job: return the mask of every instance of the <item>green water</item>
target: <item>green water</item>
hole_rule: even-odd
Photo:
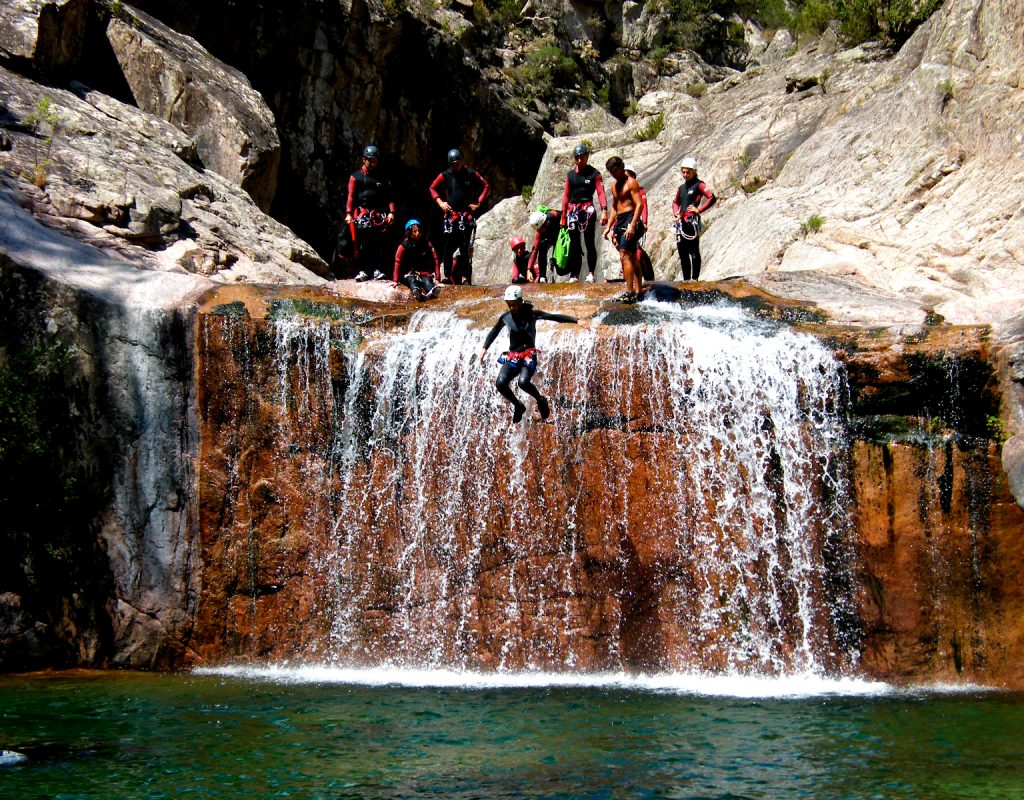
[[[27,766],[0,768],[0,799],[91,798],[817,798],[1024,798],[1024,696],[999,693],[834,695],[784,699],[756,699],[610,687],[428,688],[356,685],[334,682],[288,683],[229,676],[88,673],[50,676],[0,676],[0,747],[23,751],[33,759]]]

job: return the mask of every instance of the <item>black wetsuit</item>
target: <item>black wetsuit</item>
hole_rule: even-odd
[[[439,279],[439,261],[435,250],[430,242],[423,238],[417,241],[406,237],[399,245],[396,251],[393,274],[394,283],[405,283],[419,300],[429,296],[435,284],[435,279]]]
[[[576,214],[575,226],[570,227],[570,243],[569,254],[566,270],[571,277],[578,280],[581,275],[583,242],[586,242],[588,271],[592,274],[596,271],[597,258],[596,235],[601,210],[600,204],[605,202],[603,184],[600,180],[600,172],[589,164],[578,171],[574,168],[567,173],[563,199],[564,214],[567,226],[571,224],[570,216]],[[593,202],[595,191],[598,191],[598,204]]]
[[[430,188],[433,200],[443,198],[453,210],[442,222],[442,262],[445,280],[458,284],[472,284],[472,262],[476,228],[476,212],[470,211],[470,204],[483,204],[489,191],[489,184],[479,173],[465,165],[461,170],[446,169],[435,178]],[[456,250],[460,258],[455,259]]]
[[[377,171],[368,172],[361,168],[349,177],[346,213],[352,216],[357,246],[355,269],[371,274],[376,271],[386,272],[389,248],[393,243],[386,220],[386,215],[395,211],[389,180]]]
[[[539,268],[540,277],[547,281],[549,264],[554,269],[554,260],[548,258],[549,251],[555,246],[560,229],[559,221],[561,216],[561,209],[550,209],[546,214],[547,219],[544,224],[536,233],[533,250],[531,251],[530,268]]]
[[[537,319],[568,323],[577,323],[577,318],[567,315],[550,313],[537,310],[529,303],[524,301],[515,315],[510,311],[503,314],[486,337],[483,349],[489,348],[504,327],[509,331],[509,353],[519,353],[535,347]],[[531,380],[534,369],[527,360],[521,360],[517,363],[502,363],[496,382],[496,388],[505,399],[518,408],[522,406],[509,385],[512,379],[518,375],[518,387],[538,401],[538,406],[546,402]],[[534,354],[534,365],[537,358]]]
[[[699,246],[700,224],[700,215],[715,203],[716,198],[701,180],[695,177],[693,179],[680,185],[673,203],[674,212],[683,217],[680,221],[681,233],[677,234],[677,251],[680,259],[683,280],[698,280],[702,264]],[[698,213],[687,213],[686,209],[691,206],[698,208]]]

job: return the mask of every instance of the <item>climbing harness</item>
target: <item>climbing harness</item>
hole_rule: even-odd
[[[673,225],[674,230],[677,242],[683,240],[692,241],[700,236],[702,229],[702,223],[700,215],[692,212],[686,214]]]
[[[525,365],[532,374],[537,369],[536,354],[539,352],[537,348],[529,348],[522,351],[507,351],[502,353],[497,360],[499,364],[516,366]]]
[[[569,203],[567,207],[566,226],[566,230],[576,230],[577,228],[582,232],[586,231],[595,213],[594,205],[591,201],[587,203]]]
[[[381,228],[386,226],[386,214],[382,212],[363,208],[357,208],[352,218],[356,228],[360,229]]]
[[[459,212],[451,211],[445,218],[443,225],[443,231],[447,234],[451,233],[456,229],[460,231],[472,230],[476,227],[476,223],[472,214],[467,211]]]

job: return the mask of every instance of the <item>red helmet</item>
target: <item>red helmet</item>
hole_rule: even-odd
[[[515,250],[518,246],[527,244],[526,243],[523,237],[517,235],[511,237],[509,241],[509,245],[512,250]]]

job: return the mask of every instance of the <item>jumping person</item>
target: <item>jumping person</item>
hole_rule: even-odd
[[[421,223],[416,219],[410,219],[405,225],[405,237],[399,245],[395,253],[393,280],[395,284],[408,286],[415,300],[421,301],[434,298],[440,293],[441,287],[434,282],[440,282],[440,267],[437,253],[424,234]]]
[[[553,258],[549,259],[548,254],[556,243],[560,227],[561,210],[555,209],[548,209],[544,212],[543,205],[529,215],[529,224],[536,232],[528,266],[531,271],[537,270],[540,276],[539,282],[544,283],[548,282],[547,268],[551,267],[551,282],[554,282],[555,270],[556,266]]]
[[[361,167],[349,177],[345,222],[351,232],[355,248],[354,261],[358,273],[354,278],[359,281],[387,279],[382,267],[386,262],[386,249],[391,227],[394,221],[395,207],[389,182],[378,172],[379,152],[377,146],[369,145],[364,148]]]
[[[484,202],[489,192],[489,184],[478,172],[465,166],[461,151],[454,148],[447,153],[449,168],[440,173],[430,186],[430,195],[443,213],[443,236],[442,259],[445,281],[455,284],[472,285],[472,267],[473,251],[476,229],[476,213]],[[455,258],[456,251],[460,257]]]
[[[715,204],[716,198],[707,186],[697,177],[696,162],[694,158],[689,157],[682,159],[680,167],[684,182],[678,187],[673,203],[673,214],[676,219],[675,228],[678,252],[681,264],[683,281],[698,280],[701,268],[701,257],[699,247],[699,239],[702,229],[701,215]]]
[[[531,269],[530,265],[533,261],[531,253],[526,250],[526,243],[524,238],[517,235],[510,238],[509,244],[513,254],[513,265],[510,283],[514,284],[539,281],[539,276],[535,266]]]
[[[519,401],[509,384],[517,376],[519,389],[534,398],[540,418],[545,421],[550,414],[550,406],[547,400],[530,381],[537,367],[536,330],[537,319],[578,324],[587,328],[589,323],[571,316],[540,311],[523,299],[522,288],[513,285],[506,288],[503,297],[510,310],[502,315],[487,336],[479,355],[481,365],[488,349],[505,326],[509,332],[509,349],[498,359],[501,366],[496,382],[497,391],[513,406],[513,423],[520,422],[527,407]]]
[[[626,292],[621,298],[624,303],[635,303],[643,297],[643,279],[639,263],[638,253],[639,241],[644,232],[644,227],[640,219],[642,208],[642,199],[637,181],[626,173],[622,159],[616,155],[606,162],[606,166],[614,181],[612,188],[612,211],[615,216],[606,228],[605,237],[611,234],[620,254],[623,276],[626,283]]]
[[[606,199],[601,173],[589,164],[590,149],[587,145],[579,144],[573,150],[575,165],[567,174],[562,199],[561,227],[569,229],[570,243],[568,263],[569,282],[579,281],[582,264],[582,238],[586,240],[588,269],[587,282],[594,282],[597,259],[597,250],[595,242],[596,227],[593,223],[595,214],[593,196],[596,191],[601,210],[600,224],[603,228],[607,223]]]

